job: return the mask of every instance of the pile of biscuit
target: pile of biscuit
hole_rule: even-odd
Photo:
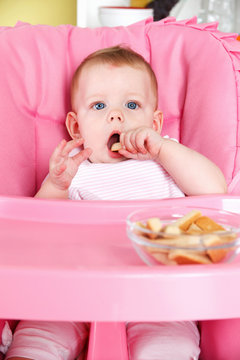
[[[226,232],[226,229],[207,216],[203,216],[199,210],[193,210],[174,222],[165,225],[158,217],[150,218],[144,223],[140,222],[136,223],[138,228],[143,229],[138,234],[147,238],[151,242],[155,244],[161,244],[167,247],[156,247],[144,246],[145,250],[160,263],[169,265],[190,264],[208,264],[220,262],[224,259],[229,251],[233,250],[234,246],[225,248],[209,248],[207,247],[217,246],[229,243],[236,239],[236,234],[231,232]],[[198,249],[204,247],[207,249],[202,250]],[[147,228],[147,232],[143,230]]]

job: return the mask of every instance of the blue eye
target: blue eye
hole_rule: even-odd
[[[131,101],[126,104],[127,108],[128,108],[133,110],[138,108],[138,104],[136,102],[132,101]]]
[[[95,104],[94,103],[93,108],[96,110],[101,110],[105,108],[106,106],[104,103],[100,102]]]

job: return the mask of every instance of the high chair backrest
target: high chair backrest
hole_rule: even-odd
[[[1,145],[0,178],[0,194],[33,196],[47,173],[49,156],[56,145],[67,133],[64,125],[66,113],[70,110],[69,87],[73,72],[82,60],[89,54],[97,49],[124,43],[141,54],[152,66],[157,76],[159,88],[159,107],[164,113],[164,124],[162,133],[178,139],[184,144],[202,153],[216,163],[223,171],[229,185],[229,192],[240,193],[239,126],[240,109],[239,105],[240,69],[240,43],[236,39],[236,35],[217,32],[217,24],[197,24],[195,19],[177,22],[171,17],[155,23],[151,19],[126,27],[89,29],[64,25],[55,27],[18,23],[14,28],[0,27],[0,141]]]

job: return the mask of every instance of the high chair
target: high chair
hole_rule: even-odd
[[[199,320],[205,330],[208,326],[206,320],[240,318],[240,294],[237,288],[240,278],[239,259],[230,264],[172,267],[168,266],[148,267],[138,258],[126,236],[125,221],[128,214],[137,209],[151,207],[157,204],[161,207],[173,204],[191,204],[196,207],[205,206],[229,210],[240,213],[240,188],[239,133],[240,43],[236,39],[236,35],[218,32],[216,24],[197,24],[196,18],[184,21],[168,18],[158,22],[146,21],[125,27],[89,29],[63,25],[56,27],[18,23],[14,28],[0,27],[0,136],[1,142],[0,185],[0,244],[1,248],[0,282],[3,290],[0,299],[0,329],[2,333],[2,346],[0,350],[4,350],[7,321],[13,329],[16,319],[32,319],[92,322],[86,360],[128,360],[125,321],[154,321]],[[86,56],[97,49],[118,44],[126,44],[142,55],[152,66],[157,76],[159,87],[159,107],[164,113],[163,133],[200,152],[216,163],[223,171],[229,187],[229,194],[148,201],[92,201],[76,202],[38,199],[32,198],[40,186],[48,171],[48,161],[53,149],[62,138],[68,138],[64,124],[66,114],[70,109],[69,86],[73,72]],[[213,360],[206,353],[204,360]],[[203,334],[205,345],[207,340]]]

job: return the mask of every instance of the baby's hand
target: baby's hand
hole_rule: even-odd
[[[130,158],[138,160],[158,160],[160,151],[163,140],[161,136],[157,132],[151,128],[147,127],[141,127],[136,129],[128,131],[120,135],[120,141],[123,148],[118,152],[126,158]]]
[[[87,148],[81,151],[74,156],[69,158],[69,154],[73,149],[82,145],[84,141],[83,139],[78,139],[76,140],[72,140],[68,142],[66,140],[62,140],[59,144],[55,149],[50,159],[49,164],[49,179],[55,187],[61,190],[67,190],[69,187],[73,178],[77,172],[79,165],[88,158],[91,154],[91,149]]]

